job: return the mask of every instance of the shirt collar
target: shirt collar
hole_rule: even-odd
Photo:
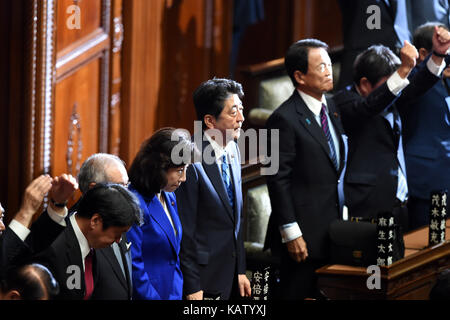
[[[83,261],[89,253],[90,251],[90,247],[86,238],[79,227],[77,222],[75,218],[76,214],[75,212],[70,218],[70,221],[73,228],[81,250],[81,253]]]
[[[322,95],[322,99],[323,100],[319,101],[311,96],[297,89],[297,90],[307,106],[315,116],[319,116],[322,108],[322,104],[325,104],[328,113],[327,101],[326,103],[325,95]]]
[[[231,141],[229,142],[225,148],[221,146],[214,140],[209,136],[207,132],[204,132],[204,134],[206,138],[210,143],[214,151],[216,160],[221,160],[224,154],[228,151]]]

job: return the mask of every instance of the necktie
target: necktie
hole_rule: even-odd
[[[325,104],[322,104],[322,108],[320,113],[320,117],[322,126],[322,129],[328,142],[328,144],[330,148],[330,157],[337,171],[338,169],[338,165],[336,152],[333,140],[332,139],[328,123],[326,108]]]
[[[94,287],[93,274],[93,270],[92,270],[94,250],[92,248],[87,256],[86,255],[85,262],[85,283],[86,287],[84,299],[85,300],[89,299],[92,294]]]
[[[222,171],[222,177],[228,196],[230,205],[233,210],[234,210],[234,196],[233,191],[231,185],[230,171],[229,168],[227,161],[226,155],[225,153],[222,157],[222,167],[221,165]]]
[[[402,202],[406,200],[408,193],[407,181],[405,175],[402,168],[404,168],[404,157],[402,145],[401,130],[401,120],[399,116],[398,111],[394,108],[392,108],[393,117],[393,121],[392,125],[394,133],[395,143],[397,150],[397,160],[399,164],[398,169],[398,184],[396,196]]]

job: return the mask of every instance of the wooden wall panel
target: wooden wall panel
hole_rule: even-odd
[[[53,117],[54,123],[53,122],[52,168],[51,175],[55,176],[65,173],[76,175],[81,165],[82,161],[92,154],[98,151],[99,147],[98,143],[99,139],[99,118],[100,108],[99,99],[101,59],[96,59],[87,64],[68,77],[63,80],[56,85],[55,94],[55,108]]]
[[[156,129],[166,126],[185,128],[192,132],[196,116],[192,101],[192,93],[200,83],[214,76],[223,77],[228,75],[229,63],[228,55],[231,45],[230,37],[232,14],[232,1],[222,0],[174,0],[168,1],[127,0],[123,3],[124,9],[124,30],[122,111],[120,155],[129,165],[144,139],[151,135]]]
[[[74,42],[83,38],[89,35],[102,26],[102,0],[58,0],[57,3],[57,13],[56,11],[58,31],[56,37],[56,45],[58,50],[62,50]],[[71,15],[71,13],[67,13],[67,9],[72,5],[77,5],[80,9],[80,29],[67,29],[67,21]]]

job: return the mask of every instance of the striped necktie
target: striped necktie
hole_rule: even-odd
[[[320,113],[320,117],[322,126],[322,129],[328,142],[328,144],[330,148],[330,157],[337,171],[339,169],[338,165],[336,151],[334,143],[330,133],[328,121],[326,112],[326,108],[325,104],[322,104],[322,108]]]

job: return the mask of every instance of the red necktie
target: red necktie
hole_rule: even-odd
[[[94,253],[92,248],[87,256],[86,255],[85,262],[85,287],[86,287],[84,299],[85,300],[89,299],[92,294],[94,288],[93,273],[92,269],[93,259],[93,255]]]

